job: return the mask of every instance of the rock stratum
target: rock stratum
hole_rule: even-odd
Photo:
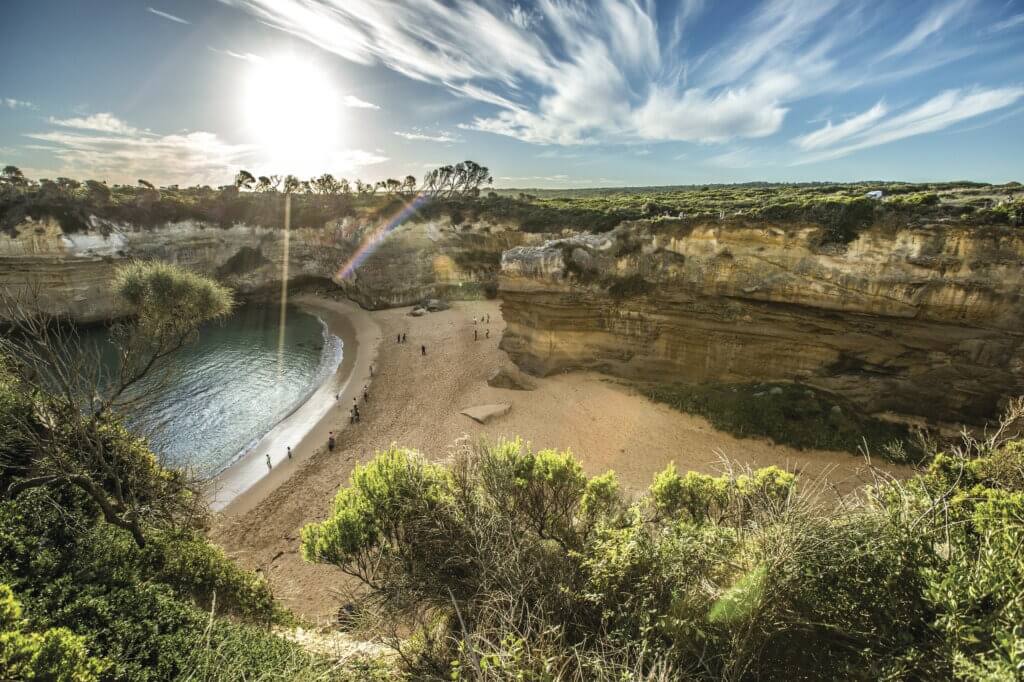
[[[578,236],[509,249],[503,256],[498,288],[507,327],[501,345],[519,367],[543,376],[570,368],[590,368],[624,377],[653,381],[720,382],[797,381],[844,396],[866,412],[918,416],[934,421],[978,421],[995,415],[1005,397],[1024,393],[1023,307],[1021,294],[1024,275],[1024,238],[1015,228],[943,225],[873,225],[847,244],[824,244],[820,225],[736,221],[696,222],[662,220],[626,223],[607,234]]]
[[[407,222],[387,231],[377,223],[359,223],[349,219],[321,227],[292,229],[286,241],[283,229],[238,225],[227,228],[192,220],[146,228],[92,219],[89,231],[65,233],[55,219],[25,220],[8,233],[0,233],[0,291],[28,295],[39,302],[45,312],[85,323],[118,317],[124,313],[109,287],[118,266],[130,259],[161,260],[176,263],[224,281],[244,295],[278,291],[282,279],[293,283],[318,282],[339,288],[348,297],[369,309],[409,305],[430,297],[461,299],[495,295],[501,252],[517,245],[541,242],[542,237],[490,224],[456,226],[446,220]]]

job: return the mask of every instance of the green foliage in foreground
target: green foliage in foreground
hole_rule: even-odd
[[[740,437],[767,437],[778,443],[802,449],[827,449],[861,453],[866,449],[871,453],[899,463],[917,463],[923,455],[913,441],[906,427],[859,415],[852,407],[844,403],[840,405],[837,398],[802,385],[783,384],[666,384],[647,387],[643,390],[646,396],[681,411],[705,417],[715,428]]]
[[[1024,553],[1024,442],[1001,436],[936,455],[928,470],[906,482],[883,480],[837,507],[822,487],[774,467],[720,476],[662,471],[644,496],[630,500],[618,487],[612,474],[588,478],[570,453],[533,451],[519,441],[465,449],[446,466],[430,463],[413,451],[393,447],[353,473],[349,485],[340,490],[329,518],[304,528],[301,545],[306,559],[333,564],[364,581],[373,593],[368,606],[376,616],[419,624],[404,648],[403,667],[415,679],[559,680],[950,679],[1015,680],[1024,672]]]

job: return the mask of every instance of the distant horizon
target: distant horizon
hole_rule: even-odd
[[[396,3],[377,0],[164,0],[152,5],[126,0],[84,3],[67,0],[38,0],[6,6],[0,35],[9,55],[0,66],[0,164],[15,164],[31,177],[86,177],[126,185],[141,177],[161,185],[215,184],[241,167],[256,173],[388,178],[473,158],[494,168],[497,188],[575,189],[745,183],[846,182],[883,175],[918,184],[962,176],[996,184],[1024,179],[1024,0],[759,0],[748,3],[638,0],[538,0]]]

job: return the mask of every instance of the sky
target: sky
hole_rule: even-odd
[[[162,185],[229,184],[237,170],[309,177],[325,172],[353,180],[416,176],[442,164],[471,159],[489,167],[499,187],[637,186],[765,181],[941,180],[1024,181],[1024,0],[672,0],[507,1],[406,0],[6,0],[0,10],[0,165],[16,165],[32,178],[67,176],[133,184],[140,178]]]

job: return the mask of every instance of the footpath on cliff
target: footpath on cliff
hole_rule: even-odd
[[[773,464],[796,470],[804,477],[844,494],[872,480],[865,460],[848,453],[797,450],[758,439],[739,439],[713,429],[707,421],[653,402],[619,382],[591,372],[574,372],[535,380],[535,390],[521,391],[490,387],[486,380],[509,359],[498,347],[504,325],[498,301],[455,302],[450,309],[413,318],[408,307],[368,313],[381,330],[368,403],[360,403],[361,420],[357,425],[332,410],[338,441],[333,453],[323,443],[283,482],[254,505],[216,516],[211,538],[245,566],[262,571],[283,603],[301,616],[325,625],[333,621],[340,607],[350,600],[354,582],[334,567],[304,563],[299,553],[300,531],[305,524],[325,518],[338,488],[345,485],[354,466],[394,443],[419,450],[431,459],[443,460],[460,441],[522,437],[535,448],[570,449],[590,476],[614,469],[625,489],[639,492],[649,485],[654,474],[673,461],[678,469],[720,474],[725,459],[756,468]],[[511,403],[509,412],[482,424],[460,413],[472,406]],[[906,474],[907,469],[875,460],[871,465],[893,475]],[[407,343],[396,343],[398,334],[406,334]],[[480,322],[489,314],[490,324]]]

